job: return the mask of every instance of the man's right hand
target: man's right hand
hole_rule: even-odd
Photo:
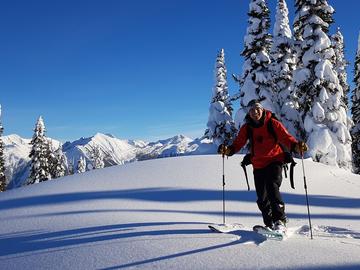
[[[222,144],[220,145],[219,145],[218,149],[218,153],[223,155],[230,156],[232,155],[232,148],[223,144]]]

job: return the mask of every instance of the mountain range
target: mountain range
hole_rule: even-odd
[[[210,140],[203,138],[192,139],[183,135],[179,135],[166,139],[153,142],[148,142],[140,140],[125,140],[117,138],[110,134],[97,133],[96,135],[86,138],[83,137],[75,141],[62,144],[58,140],[51,139],[54,150],[61,147],[68,161],[68,163],[76,167],[77,161],[83,156],[86,160],[87,164],[91,163],[89,150],[93,147],[98,146],[103,154],[105,167],[143,160],[166,157],[170,157],[186,155],[191,155],[214,154],[216,151],[216,147]],[[26,181],[29,175],[30,169],[30,160],[29,156],[31,148],[30,139],[26,139],[16,135],[2,136],[5,147],[5,156],[6,176],[8,184],[6,189],[11,189],[22,186]]]

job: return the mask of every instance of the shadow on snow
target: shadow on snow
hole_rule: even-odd
[[[198,236],[211,234],[209,229],[205,227],[206,223],[194,222],[152,222],[150,223],[141,223],[119,224],[90,227],[53,232],[45,232],[33,231],[8,234],[1,235],[0,240],[0,256],[5,256],[19,254],[29,252],[47,251],[50,249],[54,249],[58,250],[66,247],[82,245],[86,244],[119,239],[123,240],[128,238],[161,236],[182,237],[185,235],[192,236],[196,235]],[[165,256],[163,259],[187,255],[219,248],[247,241],[251,239],[255,243],[261,243],[264,239],[257,237],[254,232],[242,231],[244,238],[230,243],[208,247],[197,250],[189,251],[182,253]],[[170,226],[173,225],[193,225],[200,226],[203,228],[176,229],[159,229],[153,227],[160,226]],[[152,259],[153,262],[161,259]],[[146,227],[152,227],[147,231]]]
[[[125,199],[160,202],[185,202],[208,201],[218,201],[222,200],[222,191],[218,190],[196,189],[166,188],[144,188],[142,189],[137,189],[110,191],[100,191],[69,193],[59,194],[43,195],[5,200],[0,200],[0,210],[4,210],[25,207],[48,205],[62,203],[107,199]],[[360,198],[353,198],[333,196],[323,195],[310,195],[309,199],[311,206],[318,206],[338,208],[360,208]],[[256,202],[256,194],[254,191],[232,190],[226,192],[226,201],[252,202]],[[304,205],[305,201],[305,196],[300,194],[283,193],[285,204]]]

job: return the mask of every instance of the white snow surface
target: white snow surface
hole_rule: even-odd
[[[295,190],[291,189],[287,178],[283,181],[282,190],[289,219],[289,238],[283,241],[268,240],[251,231],[252,225],[261,224],[261,217],[257,208],[252,173],[248,173],[252,191],[247,191],[243,173],[239,165],[243,156],[237,155],[225,160],[225,173],[226,223],[243,223],[243,228],[227,234],[212,233],[207,227],[210,223],[222,223],[222,157],[213,155],[168,158],[136,162],[83,173],[8,191],[0,194],[1,217],[0,222],[0,269],[219,269],[360,269],[360,176],[347,171],[308,160],[304,160],[313,230],[313,241],[309,236],[308,218],[303,187],[303,178],[300,160],[296,160],[299,165],[295,167]]]

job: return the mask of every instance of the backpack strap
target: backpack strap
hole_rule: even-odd
[[[295,189],[293,176],[294,172],[294,168],[297,163],[292,159],[292,161],[290,165],[290,180],[291,188],[294,189]]]
[[[294,175],[294,168],[297,163],[295,162],[291,153],[289,152],[285,152],[285,159],[284,161],[287,168],[287,163],[290,163],[290,183],[292,188],[295,189],[294,182],[293,173]]]
[[[241,167],[243,168],[247,184],[248,190],[249,191],[250,191],[249,180],[248,182],[248,177],[247,173],[246,168],[247,165],[251,164],[251,162],[250,158],[251,158],[250,154],[246,154],[243,159],[241,163]]]

